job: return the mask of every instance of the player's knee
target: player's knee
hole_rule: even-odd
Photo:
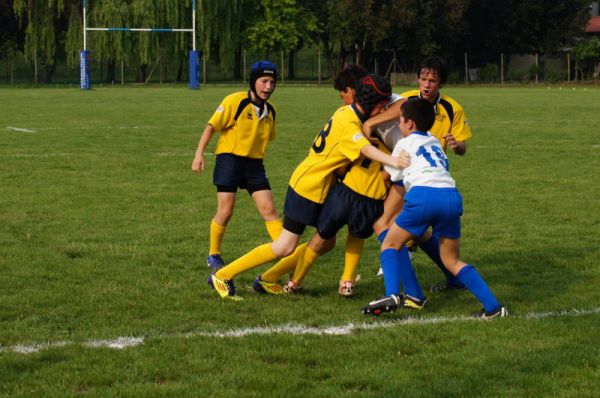
[[[277,218],[277,213],[273,205],[269,205],[263,205],[258,207],[258,210],[262,217],[266,220],[272,220]]]
[[[400,249],[400,245],[398,242],[394,241],[392,241],[384,240],[384,241],[381,245],[381,252],[386,251],[384,250],[391,249],[398,250]]]
[[[292,246],[282,245],[274,245],[273,247],[273,251],[276,256],[281,259],[290,255],[293,253],[294,249]]]
[[[219,207],[215,216],[215,219],[219,219],[222,223],[226,224],[229,222],[233,215],[233,207]]]

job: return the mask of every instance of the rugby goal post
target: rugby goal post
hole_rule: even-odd
[[[91,89],[92,82],[91,81],[90,52],[87,48],[87,31],[119,32],[127,31],[128,32],[188,32],[192,33],[192,50],[189,51],[189,88],[197,90],[200,86],[200,70],[199,65],[201,53],[196,50],[196,0],[192,0],[192,28],[133,28],[111,27],[87,27],[86,17],[88,0],[82,0],[83,16],[83,50],[80,51],[80,88],[86,90]]]

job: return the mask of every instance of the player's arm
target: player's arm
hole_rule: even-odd
[[[201,135],[192,165],[192,169],[195,173],[199,173],[200,171],[204,171],[205,167],[204,158],[204,151],[209,142],[216,131],[212,125],[208,124]]]
[[[461,156],[465,154],[467,149],[466,141],[472,136],[469,124],[467,122],[464,112],[460,106],[455,109],[455,116],[449,133],[443,137],[446,141],[446,145],[450,147],[454,153]]]
[[[448,146],[452,149],[454,153],[461,156],[465,154],[466,152],[467,146],[465,141],[460,141],[456,140],[454,136],[450,133],[442,137],[445,139],[447,146]]]
[[[396,156],[389,155],[381,151],[372,145],[366,145],[361,149],[361,153],[366,157],[370,159],[397,169],[402,169],[407,168],[410,164],[410,155],[406,151],[402,151]]]
[[[391,121],[399,119],[401,113],[400,108],[402,103],[406,101],[404,97],[395,102],[387,109],[383,112],[369,118],[362,126],[362,130],[364,134],[369,138],[373,129],[373,128],[380,124]]]

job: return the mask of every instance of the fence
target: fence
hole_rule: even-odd
[[[452,62],[449,77],[449,83],[458,84],[477,84],[581,82],[599,78],[600,64],[583,66],[576,63],[567,52],[555,56],[517,55],[507,56],[499,54],[496,62],[480,63],[470,59],[467,53],[463,59]],[[159,55],[154,61],[144,66],[136,64],[126,64],[118,60],[104,60],[94,56],[94,47],[90,44],[92,54],[90,66],[93,85],[150,84],[185,84],[189,81],[188,59],[187,54],[182,54],[178,60]],[[306,48],[292,55],[279,53],[268,58],[278,64],[280,75],[280,83],[320,83],[331,79],[325,55],[318,49]],[[246,50],[237,57],[237,69],[233,65],[223,70],[213,59],[201,60],[200,84],[237,84],[246,82],[248,69],[252,62],[264,57]],[[32,85],[35,81],[33,64],[18,52],[14,57],[0,60],[0,85]],[[388,75],[394,85],[412,85],[415,79],[414,67],[400,65],[389,53],[374,58],[366,68],[376,73]],[[79,67],[68,67],[64,61],[52,66],[37,66],[39,84],[52,84],[78,86],[80,82]],[[355,60],[348,59],[347,63]]]

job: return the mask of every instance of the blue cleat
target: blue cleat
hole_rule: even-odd
[[[209,255],[207,258],[207,265],[209,269],[210,267],[211,273],[213,273],[217,271],[225,266],[225,263],[220,254],[212,254],[214,255]]]

